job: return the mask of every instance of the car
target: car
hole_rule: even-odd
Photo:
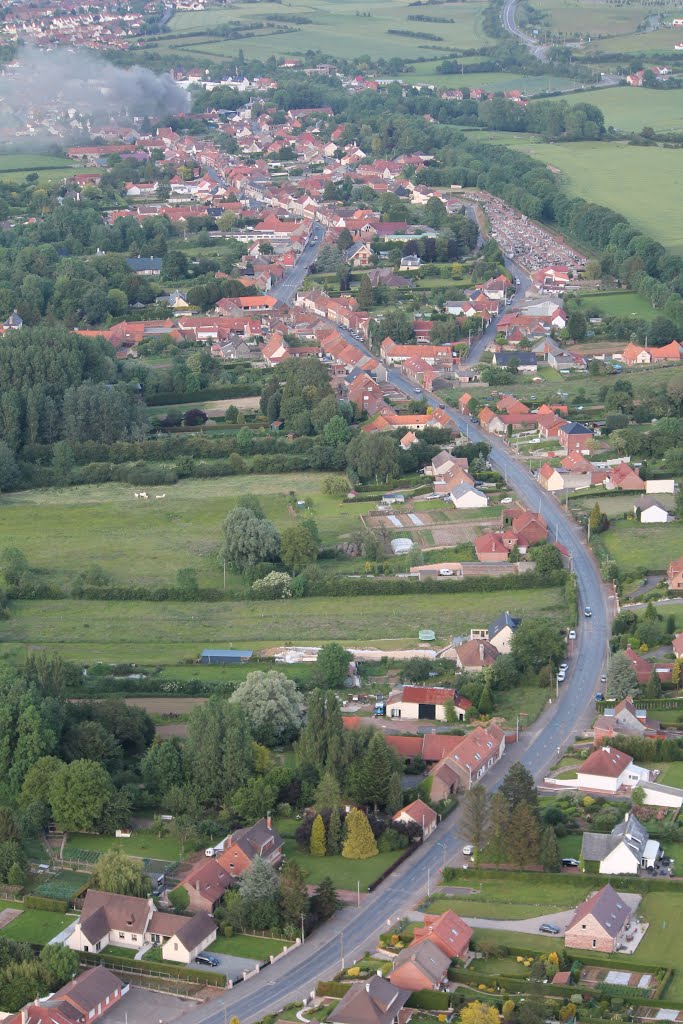
[[[452,577],[454,574],[454,570],[447,568],[442,568],[438,570],[438,575],[444,577]]]
[[[597,692],[595,695],[595,701],[598,702],[604,701],[604,694],[601,692]]]
[[[547,922],[542,924],[539,928],[539,932],[546,934],[554,935],[558,935],[561,929],[557,926]]]
[[[586,606],[584,609],[584,615],[587,619],[588,618],[592,617],[592,610],[590,606]]]
[[[216,856],[216,850],[212,847],[208,847],[210,848],[205,849],[205,856],[208,858],[212,858]]]
[[[157,898],[161,896],[164,890],[164,886],[160,886],[152,890],[152,896],[153,898]]]
[[[563,671],[559,671],[557,674],[556,678],[558,683],[564,682],[566,678],[566,673]]]
[[[562,663],[561,663],[559,667],[559,671],[564,672],[565,672],[565,674],[568,669],[568,663],[564,662]]]
[[[467,845],[465,846],[464,846],[462,851],[463,855],[468,856],[473,856],[474,851],[474,847],[471,845]]]
[[[438,406],[441,409],[445,409],[446,407],[445,403],[439,403]]]
[[[421,394],[421,388],[419,387],[414,387],[413,389],[414,393]]]
[[[572,858],[563,858],[561,863],[563,867],[579,867],[580,865],[579,860]]]
[[[508,497],[501,499],[501,504],[508,504],[512,503],[513,499],[514,498]]]
[[[600,678],[600,681],[603,685],[607,683],[607,676],[606,674],[602,674]]]
[[[571,640],[576,640],[577,635],[575,629],[570,629],[568,635],[568,639]]]
[[[215,967],[219,967],[219,961],[217,957],[212,954],[205,952],[200,952],[195,958],[195,963]]]

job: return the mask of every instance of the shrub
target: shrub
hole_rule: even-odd
[[[68,901],[64,900],[59,900],[46,897],[34,896],[26,896],[24,903],[24,908],[38,910],[51,911],[63,914],[68,910]]]

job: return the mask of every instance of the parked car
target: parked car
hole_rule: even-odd
[[[563,867],[579,867],[580,865],[579,860],[572,858],[563,858],[561,863]]]
[[[602,674],[600,678],[600,681],[603,685],[607,683],[607,676],[606,674]]]
[[[569,667],[567,662],[562,662],[559,667],[559,671],[564,672],[565,672],[565,674]]]
[[[592,611],[590,606],[586,606],[584,609],[584,615],[587,619],[588,618],[592,617]]]
[[[212,954],[205,952],[200,952],[195,958],[195,962],[199,964],[215,967],[219,967],[219,961],[217,957]]]
[[[463,855],[468,856],[473,856],[474,851],[474,847],[471,845],[467,845],[465,846],[464,846],[462,851]]]
[[[448,577],[452,577],[454,574],[454,570],[447,568],[440,568],[438,572],[438,576]]]
[[[568,634],[568,639],[571,640],[576,640],[577,635],[575,629],[571,629]]]
[[[557,926],[550,923],[543,923],[539,928],[539,932],[546,934],[556,935],[560,933],[560,928]]]
[[[566,677],[566,673],[563,671],[559,671],[557,674],[556,678],[558,683],[561,683],[565,681]]]
[[[595,700],[596,702],[600,702],[604,700],[604,694],[601,692],[597,692],[595,695]]]

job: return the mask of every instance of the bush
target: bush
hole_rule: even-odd
[[[67,900],[59,900],[46,897],[28,895],[24,900],[24,908],[29,909],[51,911],[63,914],[68,910],[69,904]]]
[[[225,975],[211,971],[205,971],[181,966],[165,962],[158,962],[150,960],[144,960],[144,970],[161,977],[176,978],[188,981],[195,984],[216,987],[225,987],[227,980]],[[119,970],[123,972],[130,968],[132,961],[128,958],[108,953],[106,949],[101,954],[80,953],[81,962],[96,965],[101,963],[105,966],[110,967],[115,971]]]

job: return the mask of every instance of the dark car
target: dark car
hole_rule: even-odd
[[[602,692],[598,692],[595,696],[595,702],[599,702],[604,700],[604,695]]]
[[[584,609],[584,615],[587,619],[588,618],[592,617],[592,610],[590,606],[586,606]]]
[[[550,923],[544,923],[539,927],[539,932],[546,934],[556,935],[560,933],[560,928]]]
[[[580,865],[578,860],[574,858],[562,858],[562,867],[579,867]]]
[[[195,962],[199,964],[215,967],[219,967],[219,961],[217,957],[212,954],[205,952],[200,952],[195,958]]]

